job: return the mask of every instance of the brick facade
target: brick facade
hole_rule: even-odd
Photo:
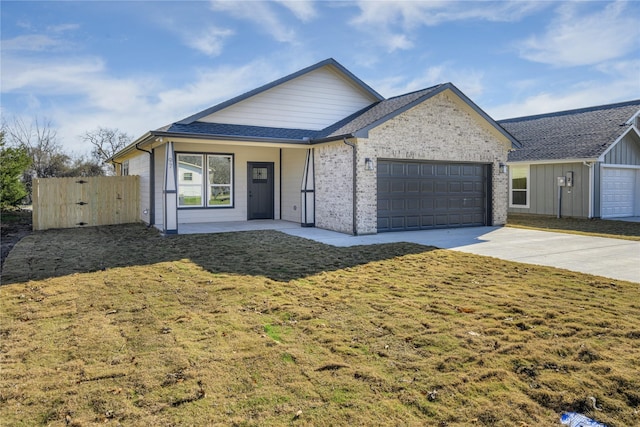
[[[315,177],[315,207],[316,227],[351,234],[353,233],[353,155],[352,148],[340,141],[314,147]]]
[[[501,225],[506,223],[508,199],[508,174],[499,172],[499,163],[506,163],[510,142],[452,92],[445,91],[406,111],[370,130],[367,138],[357,138],[356,177],[356,214],[357,234],[372,234],[377,232],[377,180],[375,166],[377,159],[388,159],[442,161],[484,163],[492,165],[492,224]],[[342,142],[316,147],[316,210],[317,226],[347,233],[353,233],[352,188],[352,148]],[[365,158],[371,158],[374,163],[374,171],[364,170]]]

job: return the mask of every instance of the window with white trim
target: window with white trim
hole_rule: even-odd
[[[128,176],[129,174],[129,160],[124,160],[122,163],[122,176]]]
[[[511,165],[509,168],[510,181],[509,179],[509,206],[512,207],[529,208],[530,192],[529,184],[530,182],[530,169],[529,165]]]
[[[233,154],[205,154],[177,153],[178,175],[178,207],[233,207]]]

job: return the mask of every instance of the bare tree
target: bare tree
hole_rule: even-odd
[[[98,163],[102,164],[106,174],[114,174],[113,167],[104,162],[130,143],[132,139],[129,135],[115,128],[109,128],[99,127],[92,131],[87,131],[82,137],[83,141],[92,145],[91,157]]]
[[[51,122],[46,119],[41,120],[36,118],[27,124],[22,118],[15,118],[11,124],[5,126],[7,141],[13,146],[26,148],[32,160],[30,171],[33,178],[48,177],[52,177],[59,176],[59,168],[69,161],[69,156],[62,153],[62,149],[57,139],[56,130],[51,126]]]

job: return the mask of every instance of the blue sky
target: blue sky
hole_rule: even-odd
[[[1,13],[1,111],[3,120],[10,122],[15,118],[50,120],[66,150],[81,155],[90,150],[81,143],[80,135],[99,126],[117,128],[136,138],[147,131],[168,124],[331,56],[386,98],[450,81],[495,119],[500,119],[640,99],[640,2],[470,1],[257,1],[1,1]]]

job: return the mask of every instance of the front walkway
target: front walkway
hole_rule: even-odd
[[[232,223],[180,224],[179,229],[180,234],[225,232],[259,230],[278,230],[287,234],[312,240],[325,244],[342,247],[400,242],[408,242],[513,261],[554,267],[621,280],[625,280],[640,283],[640,242],[626,240],[505,227],[478,227],[383,233],[363,236],[354,236],[316,228],[303,228],[299,224],[285,221],[264,220]]]

